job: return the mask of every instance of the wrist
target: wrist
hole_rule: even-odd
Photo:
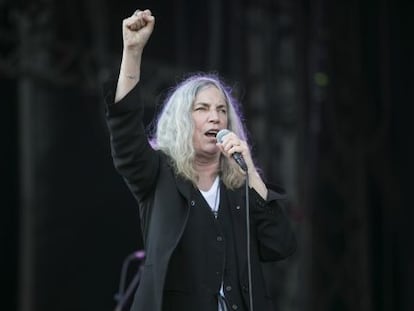
[[[140,59],[143,52],[143,48],[138,47],[137,45],[133,45],[131,46],[125,45],[123,48],[123,55],[124,59],[126,57],[135,59],[139,58]]]

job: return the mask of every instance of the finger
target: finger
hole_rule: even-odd
[[[146,9],[143,11],[144,15],[149,16],[153,15],[152,14],[151,10],[147,9]]]
[[[154,27],[155,18],[152,14],[152,12],[148,9],[147,9],[143,11],[143,16],[142,14],[143,21],[145,21],[146,26]]]
[[[230,141],[228,144],[223,145],[223,148],[224,152],[230,156],[234,153],[236,152],[240,152],[240,147],[234,143]]]
[[[140,24],[136,21],[126,21],[125,25],[128,29],[132,31],[136,31],[140,29],[141,28]]]
[[[228,151],[229,154],[231,155],[235,153],[242,153],[243,150],[240,145],[233,144],[235,145],[232,145],[230,149]]]
[[[132,15],[131,17],[147,18],[152,16],[152,12],[148,9],[144,10],[137,9]]]
[[[145,27],[146,23],[143,19],[142,17],[136,16],[133,15],[125,20],[126,26],[127,27],[131,30],[136,31],[144,27]]]
[[[142,11],[140,11],[137,15],[133,15],[131,18],[131,21],[136,24],[140,28],[144,27],[146,23],[144,20],[144,16]]]
[[[136,12],[133,13],[133,16],[138,16],[141,11],[142,10],[138,9],[134,11]]]
[[[140,28],[144,27],[146,23],[144,20],[145,16],[147,16],[147,14],[150,14],[150,11],[148,10],[143,11],[139,9],[136,9],[133,14],[127,19],[130,23],[128,24],[129,26],[133,24],[135,24]]]
[[[139,10],[136,10],[133,15],[129,18],[130,23],[128,24],[129,26],[133,24],[135,24],[135,26],[133,26],[134,30],[138,30],[145,27],[149,24],[152,27],[154,23],[155,19],[155,17],[154,17],[149,9],[147,9],[143,11]]]
[[[230,151],[232,149],[237,148],[241,145],[241,141],[236,137],[238,136],[231,136],[233,137],[229,137],[227,141],[226,139],[223,143],[224,147],[227,151]]]

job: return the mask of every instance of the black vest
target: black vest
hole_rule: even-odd
[[[183,311],[187,310],[208,311],[217,311],[218,307],[217,297],[222,286],[230,310],[242,311],[247,310],[242,299],[239,278],[239,274],[236,257],[233,229],[226,192],[223,185],[221,185],[220,202],[218,217],[216,218],[200,192],[196,188],[192,193],[190,215],[182,237],[170,260],[164,290],[163,311]]]

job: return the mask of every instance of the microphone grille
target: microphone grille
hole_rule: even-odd
[[[216,134],[216,138],[219,143],[222,143],[224,136],[225,136],[231,132],[227,129],[223,129],[221,130]]]

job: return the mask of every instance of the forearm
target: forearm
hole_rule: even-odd
[[[140,72],[142,53],[147,42],[152,33],[155,22],[155,18],[149,9],[142,11],[138,10],[131,16],[123,20],[122,28],[123,30],[123,53],[122,58],[115,96],[115,103],[117,103],[136,86],[140,79]]]
[[[250,188],[252,188],[265,200],[266,200],[268,191],[266,186],[259,174],[256,170],[253,171],[248,173],[248,179]]]
[[[123,52],[119,75],[117,85],[115,96],[115,103],[119,102],[127,94],[136,86],[140,79],[140,70],[142,55],[142,50],[133,50],[125,48]]]

